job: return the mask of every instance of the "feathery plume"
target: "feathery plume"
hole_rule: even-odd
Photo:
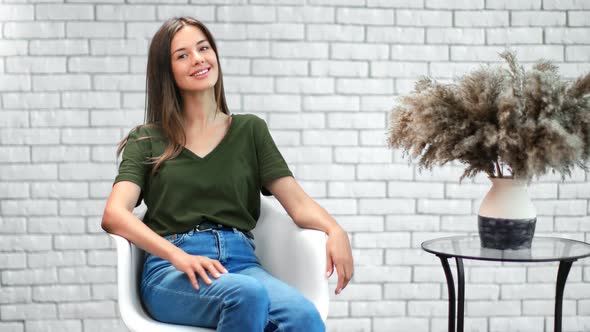
[[[570,174],[574,166],[584,167],[590,157],[590,73],[580,77],[574,83],[562,81],[559,76],[558,67],[546,60],[539,60],[528,72],[518,62],[514,53],[507,51],[499,54],[507,63],[508,69],[501,66],[482,66],[449,84],[442,84],[426,76],[417,81],[413,92],[401,98],[389,114],[388,143],[391,148],[401,148],[405,155],[418,160],[418,167],[427,169],[456,160],[467,165],[461,179],[483,172],[492,177],[508,176],[530,180],[534,176],[540,176],[549,171],[560,173],[564,177]]]

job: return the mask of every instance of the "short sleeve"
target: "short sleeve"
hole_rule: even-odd
[[[148,165],[145,163],[151,155],[151,144],[149,139],[138,139],[141,137],[147,136],[145,132],[141,134],[142,130],[136,128],[130,131],[126,144],[124,148],[121,161],[119,165],[118,173],[113,184],[122,181],[130,181],[137,184],[141,189],[141,193],[137,203],[136,202],[136,207],[140,205],[144,193],[146,177],[147,177]]]
[[[272,195],[265,185],[275,179],[286,176],[293,176],[293,175],[275,143],[271,135],[267,125],[263,119],[258,118],[257,124],[255,129],[256,149],[259,172],[261,186],[260,187],[262,194],[268,196]]]

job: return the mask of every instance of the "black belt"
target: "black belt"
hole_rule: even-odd
[[[202,231],[213,229],[228,230],[232,230],[235,228],[219,224],[206,220],[201,223],[195,227],[195,230]],[[250,231],[238,230],[245,234],[248,238],[253,239],[255,239],[253,235]]]

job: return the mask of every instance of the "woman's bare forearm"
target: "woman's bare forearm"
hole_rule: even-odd
[[[338,223],[336,221],[327,211],[311,198],[303,200],[305,201],[294,209],[293,216],[294,222],[300,227],[320,230],[329,235],[333,232],[342,230]]]
[[[153,231],[131,212],[123,208],[112,208],[105,211],[103,216],[101,225],[104,230],[109,233],[121,236],[148,252],[154,255],[171,262],[173,258],[183,251],[175,246]]]

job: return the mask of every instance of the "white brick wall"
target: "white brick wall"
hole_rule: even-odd
[[[446,285],[439,259],[419,249],[422,241],[440,236],[477,232],[475,214],[489,185],[484,176],[458,183],[463,168],[455,164],[423,172],[386,146],[387,115],[399,94],[409,91],[422,74],[449,80],[484,63],[501,61],[496,54],[510,46],[527,65],[541,57],[556,61],[564,77],[572,78],[590,70],[590,1],[580,0],[234,0],[190,1],[186,0],[80,1],[53,2],[3,0],[0,5],[0,331],[5,332],[110,332],[127,331],[117,312],[116,263],[112,244],[98,224],[116,172],[115,147],[122,135],[143,120],[145,70],[149,40],[161,23],[172,15],[193,15],[207,23],[217,39],[225,75],[226,93],[233,113],[252,112],[266,119],[279,146],[305,190],[334,215],[351,236],[356,266],[356,277],[340,296],[332,295],[328,331],[446,331]],[[506,264],[466,261],[466,331],[552,331],[556,264]],[[549,173],[529,188],[539,214],[537,234],[569,237],[590,242],[590,176],[578,170],[564,182]],[[590,331],[590,259],[577,261],[571,270],[564,296],[564,331]]]

